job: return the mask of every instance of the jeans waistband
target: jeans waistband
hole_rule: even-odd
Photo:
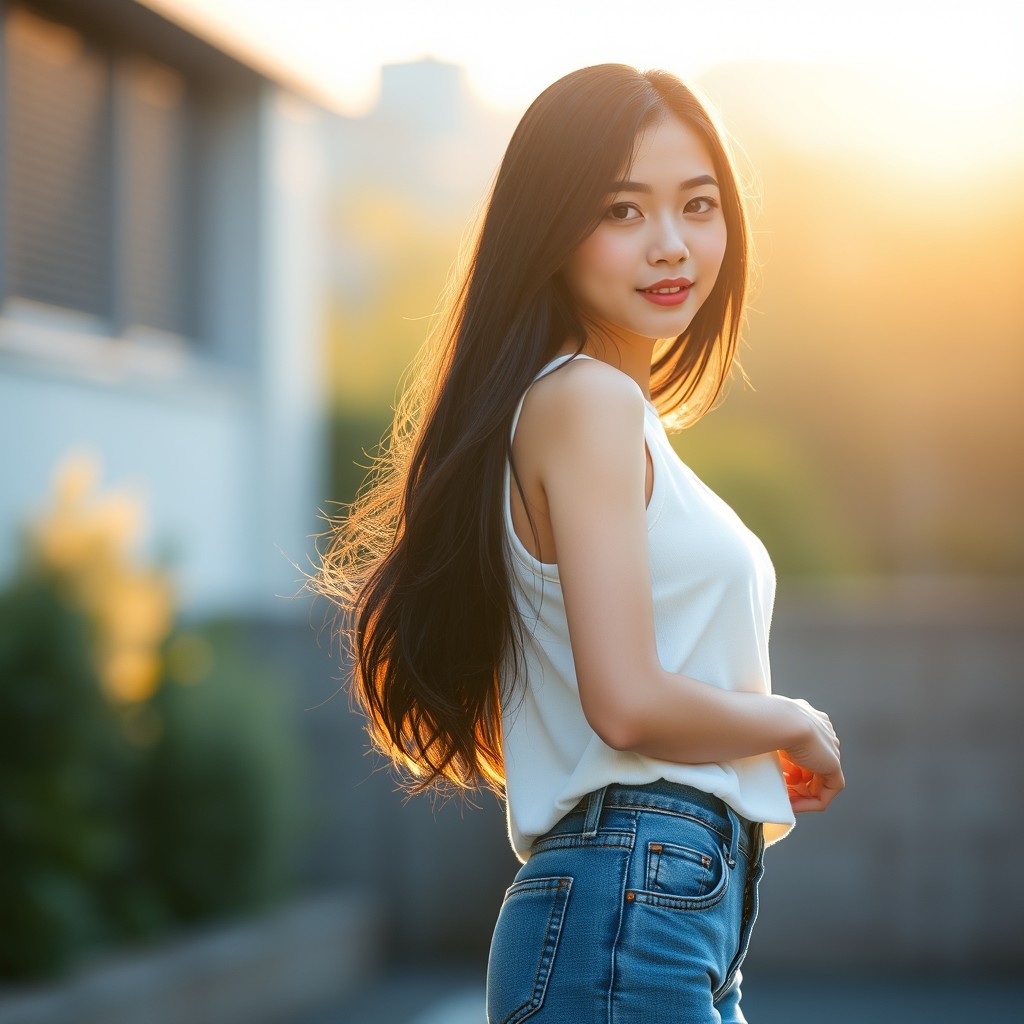
[[[573,811],[585,812],[584,834],[595,834],[600,826],[601,816],[605,808],[636,808],[697,817],[720,833],[729,848],[730,860],[734,860],[738,848],[748,856],[758,851],[761,825],[744,818],[718,797],[690,786],[661,779],[644,785],[611,784],[584,797]]]

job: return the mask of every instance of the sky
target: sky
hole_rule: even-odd
[[[1018,57],[1024,33],[1024,5],[1014,0],[862,0],[844,4],[813,0],[677,0],[639,4],[625,0],[512,0],[500,4],[474,0],[139,0],[146,5],[182,21],[263,70],[297,81],[334,109],[358,117],[375,103],[380,65],[431,57],[464,65],[471,87],[491,106],[520,111],[549,83],[579,66],[610,61],[667,69],[689,79],[718,64],[753,59],[815,64],[843,64],[880,71],[942,103],[972,103],[1024,98],[1024,62]]]

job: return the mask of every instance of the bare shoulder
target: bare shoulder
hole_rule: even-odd
[[[579,428],[590,434],[596,430],[601,433],[642,430],[645,397],[638,384],[625,373],[606,363],[593,359],[574,359],[543,377],[532,386],[524,404],[524,418],[529,417],[535,428],[559,433]]]

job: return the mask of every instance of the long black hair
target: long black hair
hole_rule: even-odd
[[[527,110],[512,137],[493,185],[476,242],[398,411],[384,454],[348,515],[333,523],[314,586],[338,603],[341,635],[353,659],[353,693],[366,714],[374,743],[407,772],[414,790],[446,781],[460,787],[504,784],[500,723],[503,703],[512,697],[523,649],[507,566],[508,544],[501,505],[513,410],[539,368],[571,338],[582,348],[587,333],[559,273],[571,253],[601,220],[610,186],[629,167],[639,134],[670,114],[698,132],[713,158],[728,233],[725,257],[714,287],[683,336],[658,341],[652,359],[651,391],[661,415],[692,423],[714,402],[731,367],[739,334],[747,276],[748,242],[740,191],[723,140],[704,106],[682,82],[664,71],[641,72],[623,65],[600,65],[573,72],[546,89]]]

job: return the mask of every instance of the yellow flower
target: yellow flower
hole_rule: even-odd
[[[162,669],[159,651],[173,624],[173,597],[170,582],[163,572],[137,564],[131,551],[141,533],[143,514],[140,499],[127,491],[114,491],[101,496],[96,494],[100,463],[94,454],[78,453],[62,461],[54,476],[54,504],[38,518],[30,533],[30,541],[38,559],[60,575],[73,598],[94,617],[98,630],[96,661],[104,688],[111,698],[125,704],[148,700],[159,684]]]
[[[147,700],[155,693],[160,679],[161,663],[155,651],[142,647],[127,647],[121,646],[110,651],[101,658],[100,669],[101,680],[107,694],[117,701],[125,703],[135,703]]]
[[[172,625],[173,611],[170,588],[166,580],[153,573],[136,572],[131,574],[124,573],[107,579],[103,588],[97,596],[96,610],[103,630],[110,642],[117,643],[158,645],[168,634]]]

